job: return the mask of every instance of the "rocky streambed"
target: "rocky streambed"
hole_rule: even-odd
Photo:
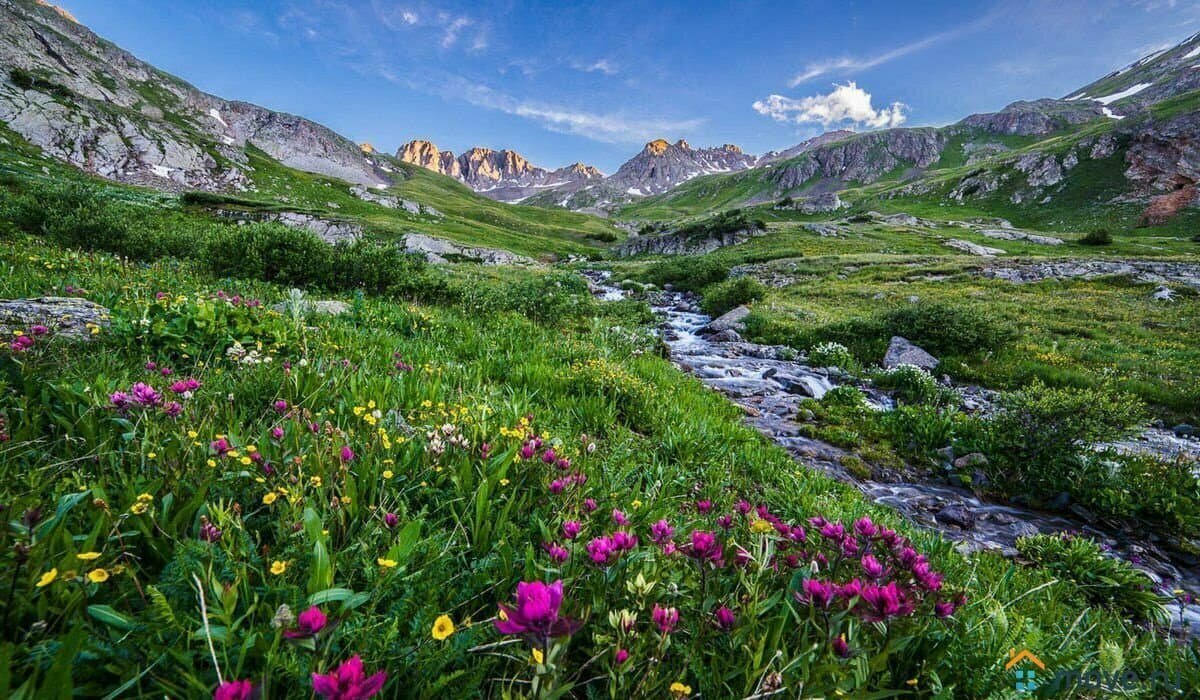
[[[804,435],[797,418],[803,399],[819,398],[836,385],[850,382],[863,389],[875,409],[888,410],[894,405],[888,393],[857,381],[834,368],[815,368],[802,363],[789,348],[748,343],[701,312],[693,296],[676,292],[655,293],[650,305],[662,320],[659,331],[673,363],[743,408],[749,424],[789,451],[799,463],[859,488],[871,501],[893,508],[919,526],[938,531],[964,552],[988,550],[1010,557],[1017,556],[1016,539],[1036,533],[1080,532],[1104,544],[1110,552],[1144,570],[1156,583],[1166,587],[1180,587],[1196,595],[1200,594],[1200,560],[1147,539],[1146,533],[1089,521],[1071,514],[1049,513],[1016,505],[985,501],[968,489],[933,480],[914,480],[898,473],[887,480],[861,479],[849,473],[842,461],[850,452]],[[1167,607],[1175,628],[1187,621],[1191,630],[1200,630],[1200,604]],[[608,283],[607,272],[588,272],[597,296],[604,300],[624,299],[624,291]]]

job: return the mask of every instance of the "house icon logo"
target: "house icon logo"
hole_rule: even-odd
[[[1035,655],[1027,649],[1023,649],[1019,652],[1015,649],[1010,649],[1008,660],[1005,665],[1005,670],[1013,672],[1015,681],[1015,689],[1020,693],[1031,693],[1038,688],[1037,671],[1046,671],[1046,665]]]

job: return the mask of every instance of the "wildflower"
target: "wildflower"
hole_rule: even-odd
[[[629,521],[625,513],[618,509],[613,509],[611,515],[613,522],[619,526],[624,527],[629,525]]]
[[[867,554],[859,561],[865,574],[871,578],[877,579],[883,576],[884,572],[884,567],[872,554]]]
[[[343,445],[340,451],[340,458],[343,463],[350,463],[357,457],[349,445]]]
[[[532,663],[539,665],[544,664],[544,655],[541,649],[533,648],[531,651],[531,659]]]
[[[183,395],[189,395],[201,386],[200,382],[191,378],[177,381],[171,384],[169,388],[173,393]]]
[[[733,517],[728,514],[723,514],[717,518],[717,524],[723,529],[727,531],[733,528],[734,524]]]
[[[572,520],[562,522],[562,531],[565,538],[569,540],[575,539],[579,534],[583,526],[578,521]]]
[[[263,504],[270,505],[274,503],[277,499],[278,495],[276,492],[272,491],[265,494],[262,499]]]
[[[552,562],[559,563],[565,563],[569,558],[569,552],[561,546],[555,543],[547,542],[542,545]]]
[[[797,600],[804,602],[808,602],[820,608],[828,608],[834,597],[836,590],[835,584],[831,582],[811,578],[805,580],[802,585],[802,591],[796,593]]]
[[[879,529],[869,517],[864,516],[854,522],[853,526],[856,533],[861,536],[869,538],[874,536],[879,533]]]
[[[711,512],[713,508],[713,503],[709,500],[700,500],[695,503],[696,511],[700,514],[707,514]]]
[[[677,681],[672,683],[669,689],[672,695],[678,698],[685,698],[691,695],[692,691],[691,687],[681,682]]]
[[[595,499],[591,498],[584,499],[584,507],[587,512],[593,512],[598,509],[598,505]]]
[[[611,537],[613,545],[618,549],[624,551],[629,551],[636,548],[638,544],[638,540],[636,536],[626,531],[620,530],[614,532]]]
[[[377,564],[382,567],[387,568],[394,568],[399,564],[395,560],[384,558],[377,558]]]
[[[501,616],[493,623],[501,634],[524,635],[537,646],[543,646],[550,639],[572,634],[583,622],[560,615],[564,582],[559,580],[549,585],[539,581],[517,583],[516,607],[500,605]]]
[[[128,393],[121,391],[116,391],[109,395],[110,403],[119,410],[125,410],[132,404],[132,398]]]
[[[36,324],[30,327],[30,333],[34,336],[43,336],[49,334],[49,328],[43,325]]]
[[[564,490],[566,485],[564,481],[560,479],[554,479],[550,484],[548,488],[550,493],[554,495],[560,495]]]
[[[612,538],[607,536],[602,536],[593,539],[587,543],[586,548],[590,558],[593,563],[602,566],[607,565],[616,560],[620,553]]]
[[[79,559],[85,561],[92,561],[100,557],[102,553],[93,551],[79,553],[75,556]]]
[[[660,545],[670,540],[674,534],[674,529],[667,520],[663,519],[651,525],[651,538],[653,542]]]
[[[213,700],[252,700],[257,694],[251,681],[247,680],[232,680],[221,683],[214,693]]]
[[[452,619],[447,615],[443,614],[436,619],[431,631],[431,636],[438,641],[443,641],[456,632],[456,627]]]
[[[715,624],[721,631],[728,631],[732,629],[736,623],[736,615],[731,609],[725,606],[720,606],[714,613]]]
[[[285,603],[280,605],[277,609],[271,623],[272,627],[278,629],[284,629],[289,628],[297,621],[289,606]]]
[[[130,506],[129,512],[135,515],[140,515],[144,514],[149,510],[149,506],[147,503],[139,501]]]
[[[935,614],[940,618],[946,618],[952,616],[955,611],[955,604],[951,601],[940,601],[935,604]]]
[[[398,517],[396,513],[392,512],[389,512],[384,514],[384,522],[385,526],[391,529],[397,526],[398,522]]]
[[[542,455],[542,461],[546,464],[552,464],[556,461],[557,457],[555,452],[552,448],[546,450]]]
[[[362,661],[359,655],[355,655],[327,674],[312,674],[313,691],[327,700],[365,700],[377,694],[382,688],[387,678],[386,672],[380,671],[367,678],[364,673]]]
[[[275,401],[273,405],[274,410],[279,414],[283,414],[287,412],[288,408],[288,402],[284,400],[280,399]]]
[[[222,531],[218,528],[204,516],[201,516],[201,526],[199,532],[199,539],[206,542],[213,543],[218,541],[222,535]]]
[[[710,561],[720,566],[722,562],[722,547],[714,534],[706,531],[695,530],[691,533],[690,542],[684,549],[689,556],[700,562]]]
[[[271,429],[270,434],[272,438],[277,441],[281,440],[284,436],[284,431],[282,427],[276,426]]]
[[[757,534],[765,534],[771,532],[774,528],[769,522],[763,519],[757,519],[752,522],[750,528],[751,532]]]
[[[831,540],[842,540],[845,536],[845,528],[841,523],[831,522],[827,522],[819,527],[821,535]]]
[[[624,649],[618,648],[614,655],[614,661],[617,666],[622,665],[628,660],[629,656],[629,652]]]
[[[168,417],[175,418],[181,414],[183,410],[183,406],[179,403],[175,401],[170,401],[163,406],[163,411]]]
[[[298,615],[296,621],[297,625],[296,629],[285,632],[284,636],[293,639],[314,637],[325,628],[328,618],[319,607],[312,606]]]
[[[38,580],[35,585],[39,588],[47,586],[57,579],[58,573],[57,568],[53,568],[41,574],[43,575]]]
[[[87,576],[88,580],[94,583],[103,583],[109,579],[109,573],[106,569],[98,568],[88,572]]]
[[[217,453],[218,456],[224,456],[232,451],[232,447],[226,438],[222,437],[215,440],[210,443],[210,449]]]
[[[288,564],[286,561],[279,560],[275,560],[270,567],[271,574],[276,575],[281,575],[286,572]]]
[[[831,646],[835,654],[842,658],[849,658],[853,653],[848,644],[844,635],[840,635],[831,641]]]
[[[678,624],[680,615],[677,609],[672,607],[663,607],[655,603],[652,613],[652,620],[658,628],[661,633],[665,635],[670,634]]]
[[[10,347],[13,352],[19,353],[24,351],[36,344],[32,338],[33,337],[21,335],[16,338],[10,343]]]
[[[883,621],[892,617],[903,616],[912,613],[913,606],[904,593],[893,580],[883,587],[871,584],[864,585],[860,597],[861,603],[856,607],[866,621]]]
[[[919,584],[928,590],[933,591],[941,590],[943,578],[942,574],[932,570],[927,562],[922,559],[914,564],[912,568],[912,572]]]
[[[131,389],[130,394],[134,402],[142,406],[148,407],[159,406],[162,402],[162,395],[150,386],[141,382],[137,382]]]

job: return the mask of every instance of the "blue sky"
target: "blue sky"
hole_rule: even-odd
[[[475,145],[518,150],[540,166],[555,167],[582,160],[610,173],[651,138],[686,139],[695,146],[736,143],[752,154],[782,148],[829,129],[947,124],[974,112],[993,111],[1014,100],[1065,94],[1163,45],[1172,44],[1200,30],[1200,0],[1023,0],[899,2],[863,0],[703,2],[458,2],[438,0],[61,0],[83,23],[134,54],[221,97],[244,100],[314,119],[353,139],[390,151],[416,137],[458,152]]]

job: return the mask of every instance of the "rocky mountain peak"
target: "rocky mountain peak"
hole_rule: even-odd
[[[733,144],[724,144],[719,148],[726,152],[736,154],[741,154],[743,153],[742,149],[738,146]]]
[[[363,142],[359,144],[359,146],[361,151],[365,154],[371,154],[375,152],[375,149],[371,143],[367,142]]]
[[[687,141],[683,139],[679,139],[676,143],[674,147],[685,150],[692,150],[691,146]]]
[[[644,147],[643,152],[648,154],[657,156],[662,154],[670,147],[670,143],[665,140],[660,138],[649,142]]]

